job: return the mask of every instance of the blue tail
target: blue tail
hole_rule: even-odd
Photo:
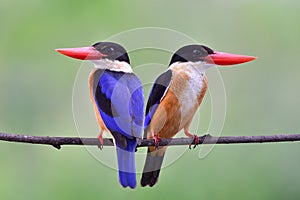
[[[137,143],[135,139],[126,139],[127,143],[127,144],[126,148],[121,148],[117,143],[117,155],[119,174],[119,180],[122,186],[125,187],[129,186],[131,188],[135,188],[136,186],[136,178],[135,159],[135,151]]]

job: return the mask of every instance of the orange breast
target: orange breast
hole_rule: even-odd
[[[147,130],[147,137],[152,139],[152,133],[153,133],[162,138],[170,138],[176,135],[176,133],[185,127],[188,126],[192,119],[204,96],[207,88],[207,80],[204,74],[194,75],[193,73],[199,73],[189,70],[191,69],[182,69],[186,66],[179,66],[181,67],[179,71],[173,70],[173,75],[171,83],[169,88],[165,96],[160,103],[151,120],[151,122]],[[193,76],[195,77],[191,77],[191,73]],[[191,88],[193,87],[199,87],[197,88]]]
[[[179,130],[180,122],[181,118],[180,105],[178,100],[172,90],[168,90],[168,91],[164,98],[159,105],[156,110],[152,118],[149,128],[148,138],[152,138],[152,136],[151,132],[155,133],[158,136],[164,138],[170,138],[174,136]]]

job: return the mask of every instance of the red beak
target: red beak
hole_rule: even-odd
[[[214,52],[214,53],[207,56],[207,62],[212,64],[221,65],[232,65],[239,64],[251,61],[256,59],[256,57],[250,56],[240,55],[227,53],[221,52]]]
[[[62,54],[76,59],[85,60],[97,60],[102,59],[100,58],[107,56],[104,54],[102,54],[93,47],[81,47],[77,48],[64,48],[56,49],[56,51]]]

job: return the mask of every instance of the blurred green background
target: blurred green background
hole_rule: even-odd
[[[227,99],[227,115],[222,135],[265,135],[300,132],[299,122],[300,112],[299,100],[300,46],[300,3],[294,0],[254,1],[247,0],[239,1],[126,1],[85,1],[65,0],[39,1],[35,0],[21,1],[0,0],[0,6],[0,132],[56,136],[77,136],[72,114],[72,89],[76,74],[81,62],[68,59],[56,53],[53,49],[61,47],[86,46],[105,39],[116,33],[137,27],[154,26],[169,28],[180,31],[217,50],[259,56],[258,60],[239,67],[220,69],[226,89]],[[64,147],[59,151],[47,146],[0,142],[0,199],[101,199],[105,198],[148,199],[168,198],[173,199],[193,198],[204,199],[300,199],[300,171],[300,143],[226,145],[217,145],[205,159],[198,160],[198,150],[186,152],[175,164],[163,169],[159,182],[154,188],[142,188],[138,186],[135,190],[123,189],[117,181],[117,172],[100,164],[82,147]],[[208,124],[209,120],[204,102],[200,119]],[[165,54],[165,65],[169,60],[169,55]],[[138,59],[144,60],[141,53]]]

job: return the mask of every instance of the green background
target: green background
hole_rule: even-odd
[[[76,74],[82,62],[69,59],[58,54],[52,49],[64,47],[86,46],[105,39],[114,34],[137,27],[154,26],[169,28],[182,32],[201,42],[217,50],[259,56],[258,60],[239,67],[220,69],[226,89],[227,101],[227,115],[222,135],[269,135],[283,133],[296,133],[300,131],[299,125],[300,109],[299,103],[300,43],[300,4],[297,0],[281,1],[252,1],[248,0],[238,1],[122,1],[63,1],[59,0],[45,1],[32,0],[24,1],[16,1],[0,0],[0,131],[4,132],[37,135],[62,136],[77,136],[72,114],[72,89]],[[300,199],[300,171],[299,143],[223,145],[216,145],[211,153],[202,160],[198,160],[198,150],[188,151],[172,165],[163,170],[158,184],[152,188],[122,189],[117,180],[117,172],[100,164],[82,147],[64,147],[59,151],[47,146],[0,142],[0,199],[101,199],[105,198],[142,199],[157,199],[161,198],[178,199]],[[209,105],[205,100],[200,124],[209,123],[209,109],[204,109]],[[170,55],[165,54],[166,65]],[[137,58],[143,61],[143,53]],[[204,128],[197,134],[204,134]]]

